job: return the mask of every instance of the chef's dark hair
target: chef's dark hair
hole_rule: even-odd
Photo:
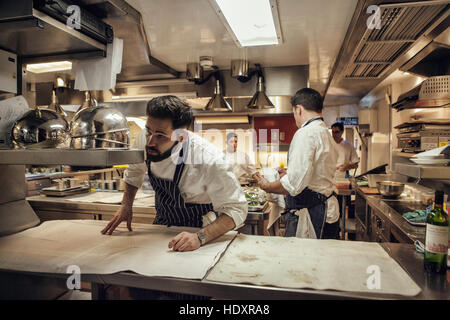
[[[305,88],[298,90],[292,98],[291,101],[292,106],[295,107],[298,105],[302,105],[305,109],[319,113],[321,113],[323,108],[323,100],[320,94],[316,90],[308,88]]]
[[[232,138],[236,137],[236,138],[238,137],[236,133],[232,132],[231,132],[227,134],[226,140],[227,142]]]
[[[148,102],[146,112],[147,116],[159,119],[171,119],[172,121],[173,129],[185,128],[189,128],[193,121],[193,115],[191,107],[186,103],[177,97],[172,95],[168,95],[154,98]]]
[[[330,127],[332,128],[336,127],[340,129],[338,130],[342,131],[340,132],[344,131],[344,124],[341,122],[337,122],[335,123]]]

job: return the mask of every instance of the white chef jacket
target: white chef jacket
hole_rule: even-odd
[[[210,143],[192,132],[188,131],[189,136],[188,143],[188,157],[178,186],[185,202],[199,204],[203,204],[212,203],[215,212],[228,215],[232,218],[236,225],[235,230],[242,227],[247,216],[248,206],[247,201],[238,181],[234,175],[231,166],[225,159],[223,152],[218,149]],[[137,164],[130,164],[124,173],[124,181],[129,184],[139,188],[142,186],[147,169],[145,162]],[[173,180],[176,164],[170,157],[159,162],[151,162],[151,171],[156,177]],[[134,141],[132,149],[145,149],[146,141],[145,128]],[[178,144],[177,150],[181,150],[181,144]],[[172,154],[178,158],[178,152]]]
[[[343,140],[338,144],[336,144],[337,149],[338,153],[337,167],[347,163],[351,163],[351,164],[359,162],[359,158],[353,145],[350,141]]]
[[[238,179],[246,174],[252,175],[257,172],[255,165],[250,160],[249,156],[244,152],[237,150],[234,152],[229,152],[226,150],[224,151],[227,162],[228,160],[232,165],[232,169],[235,175]]]
[[[329,132],[325,124],[322,120],[315,120],[297,130],[289,147],[289,153],[287,174],[282,177],[280,181],[283,187],[291,196],[295,196],[299,194],[307,187],[316,192],[323,194],[328,197],[333,191],[337,191],[334,178],[336,169],[337,155],[336,144]],[[336,197],[332,197],[327,200],[327,212],[326,223],[335,223],[339,218],[339,205]]]

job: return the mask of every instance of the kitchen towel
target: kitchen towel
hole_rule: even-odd
[[[81,60],[77,61],[74,66],[75,72],[75,84],[74,88],[81,91],[94,90],[107,90],[115,88],[117,74],[121,72],[122,65],[123,45],[123,40],[118,38],[114,38],[113,43],[107,44],[107,54],[106,58],[100,58]]]

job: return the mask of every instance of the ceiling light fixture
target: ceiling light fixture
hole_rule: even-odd
[[[273,45],[277,45],[282,43],[281,29],[280,25],[276,0],[208,0],[239,47]]]
[[[27,64],[26,69],[28,71],[34,73],[40,73],[51,72],[60,71],[71,70],[72,68],[72,62],[68,61],[61,61],[57,62],[40,63],[34,64]]]

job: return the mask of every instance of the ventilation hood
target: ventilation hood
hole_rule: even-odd
[[[393,0],[388,4],[384,4],[379,0],[365,0],[359,2],[328,82],[325,99],[325,105],[332,105],[327,102],[344,91],[346,97],[354,99],[347,103],[356,103],[377,85],[393,72],[400,68],[448,28],[450,16],[450,5],[448,1],[442,0],[420,1],[407,1]],[[380,27],[368,28],[367,23],[370,16],[366,10],[372,5],[377,5],[380,10]],[[372,11],[372,16],[376,15]]]
[[[99,16],[103,16],[103,21],[112,26],[116,37],[124,39],[122,69],[121,73],[117,76],[117,82],[128,81],[135,81],[161,79],[171,79],[178,78],[180,73],[152,56],[141,14],[124,0],[82,0],[81,2],[85,8]]]
[[[61,13],[51,16],[43,11],[51,11],[50,5],[37,5],[31,0],[16,0],[14,1],[0,1],[0,48],[17,54],[22,62],[44,62],[54,60],[65,60],[104,56],[106,53],[106,38],[102,36],[100,28],[95,29],[99,32],[93,32],[88,35],[85,31],[83,22],[81,31],[68,28],[66,24],[60,21],[65,19]],[[98,21],[101,24],[100,18]]]

